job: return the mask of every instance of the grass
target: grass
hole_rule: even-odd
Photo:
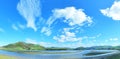
[[[19,59],[21,58],[17,58],[13,56],[1,55],[0,54],[0,59]]]

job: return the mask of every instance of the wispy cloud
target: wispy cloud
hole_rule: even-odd
[[[18,29],[18,27],[14,24],[13,23],[12,28],[17,31]]]
[[[26,38],[25,42],[27,43],[36,44],[46,47],[56,47],[57,45],[53,43],[41,41],[36,41],[35,39],[27,38]]]
[[[85,36],[82,38],[87,39],[94,39],[98,38],[103,34],[99,33],[98,35],[92,36]]]
[[[53,43],[47,42],[39,42],[38,44],[45,47],[57,47],[57,45]]]
[[[118,41],[120,39],[116,38],[110,38],[110,41]]]
[[[119,46],[120,45],[119,42],[119,38],[115,38],[117,37],[113,38],[110,38],[108,42],[112,42],[112,44],[110,45],[115,46]]]
[[[2,28],[0,28],[0,32],[4,32],[6,31]]]
[[[11,27],[15,30],[17,31],[21,29],[25,29],[26,26],[19,23],[17,24],[12,24],[12,26]]]
[[[119,8],[120,4],[120,1],[115,1],[113,5],[111,7],[104,9],[102,9],[100,10],[102,14],[108,17],[110,17],[114,20],[120,20],[120,6]]]
[[[33,40],[34,39],[27,38],[25,42],[27,43],[38,44],[37,41]]]
[[[25,29],[26,26],[21,24],[18,24],[18,27],[22,29]]]
[[[37,28],[35,23],[36,19],[36,17],[40,17],[41,13],[40,8],[41,10],[40,6],[41,8],[40,4],[40,0],[20,0],[20,1],[17,6],[17,9],[22,16],[24,17],[27,22],[27,27],[34,29],[34,31],[37,31]]]
[[[51,32],[50,28],[46,27],[44,27],[41,29],[41,33],[43,33],[48,36],[52,35],[51,34]]]

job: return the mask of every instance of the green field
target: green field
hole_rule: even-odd
[[[18,57],[17,57],[4,55],[0,55],[0,59],[22,59]]]

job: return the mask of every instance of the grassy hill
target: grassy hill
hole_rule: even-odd
[[[14,51],[19,51],[32,50],[44,50],[46,49],[42,46],[35,44],[28,43],[22,42],[16,42],[18,43],[9,44],[5,46],[3,46],[4,51],[5,50]]]
[[[66,48],[62,47],[64,48],[55,47],[51,47],[47,48],[49,47],[45,47],[35,44],[28,43],[22,42],[15,42],[17,43],[9,44],[7,45],[2,47],[2,50],[15,51],[24,51],[28,50],[26,51],[31,50],[29,51],[38,50],[70,50],[70,48]]]

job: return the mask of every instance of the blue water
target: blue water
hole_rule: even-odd
[[[88,59],[97,58],[98,59],[105,58],[105,57],[116,53],[118,51],[112,50],[87,50],[81,51],[75,50],[61,51],[33,51],[38,53],[38,54],[27,54],[16,52],[12,52],[8,51],[0,50],[0,54],[12,56],[21,57],[28,59]],[[84,55],[91,52],[107,52],[109,53],[99,55],[91,56],[86,56]],[[45,53],[50,52],[69,52],[71,53],[63,54],[40,54],[38,52],[47,52]],[[29,52],[28,50],[27,52]]]

